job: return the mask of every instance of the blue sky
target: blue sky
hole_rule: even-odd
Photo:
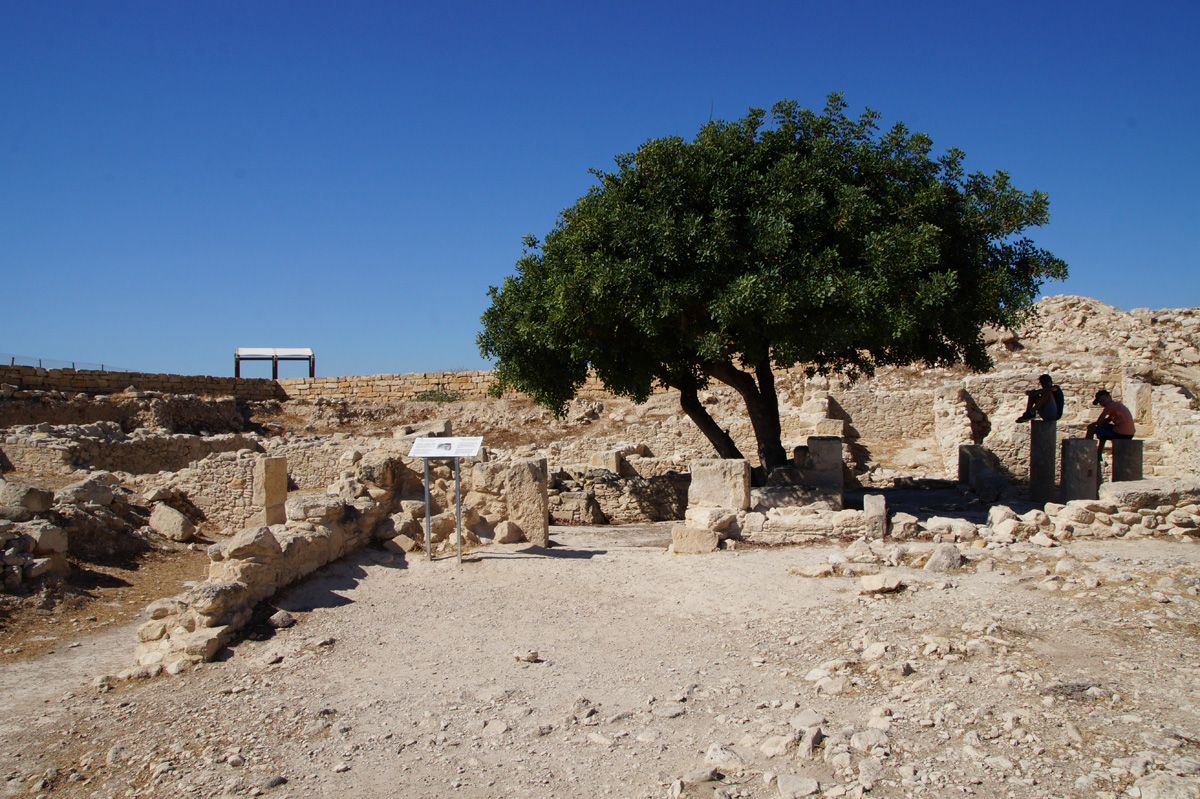
[[[488,288],[512,273],[524,233],[546,234],[560,212],[593,185],[588,171],[656,136],[693,135],[709,117],[735,119],[786,97],[818,109],[830,91],[843,91],[854,113],[866,106],[933,137],[935,149],[962,148],[970,170],[1008,170],[1018,188],[1048,192],[1053,220],[1032,237],[1069,263],[1072,277],[1043,291],[1089,295],[1122,308],[1200,306],[1200,4],[1195,2],[819,3],[662,3],[146,2],[0,1],[0,279],[4,294],[0,353],[182,373],[231,375],[234,346],[308,346],[316,350],[318,374],[364,374],[486,367],[474,344]],[[250,364],[245,374],[269,375],[269,364]],[[291,363],[281,373],[299,377],[303,366]]]

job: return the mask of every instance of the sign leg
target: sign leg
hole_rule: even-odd
[[[430,506],[430,480],[429,459],[424,457],[425,508],[425,543],[427,556],[427,560],[432,561],[433,557],[431,541]]]

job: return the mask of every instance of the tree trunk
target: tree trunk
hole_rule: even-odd
[[[737,390],[744,402],[755,434],[760,464],[767,475],[775,468],[788,465],[788,458],[781,442],[781,426],[779,416],[778,400],[773,373],[769,361],[758,366],[755,371],[757,378],[727,362],[706,364],[706,371],[714,377]]]
[[[692,384],[679,386],[681,408],[692,420],[711,443],[719,456],[724,459],[740,459],[744,457],[726,430],[722,429],[708,413],[698,398],[696,386]]]

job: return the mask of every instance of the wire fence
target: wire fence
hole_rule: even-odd
[[[16,355],[0,352],[0,364],[14,366],[27,366],[48,369],[65,369],[109,372],[132,372],[136,370],[110,364],[59,360]]]

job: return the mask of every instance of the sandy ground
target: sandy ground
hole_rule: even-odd
[[[552,548],[492,547],[431,563],[370,549],[329,567],[277,599],[299,622],[262,640],[243,640],[218,661],[179,676],[97,690],[90,679],[129,664],[133,628],[112,629],[39,657],[0,666],[0,796],[192,796],[487,797],[710,797],[845,796],[1116,797],[1131,788],[1143,797],[1200,795],[1200,643],[1195,592],[1200,545],[1156,541],[1087,542],[1049,551],[1022,544],[1000,552],[978,550],[965,570],[948,574],[887,567],[907,588],[878,598],[861,595],[858,577],[805,578],[791,572],[842,550],[832,545],[726,551],[704,556],[665,555],[670,525],[552,529]],[[814,722],[826,737],[808,752]]]

